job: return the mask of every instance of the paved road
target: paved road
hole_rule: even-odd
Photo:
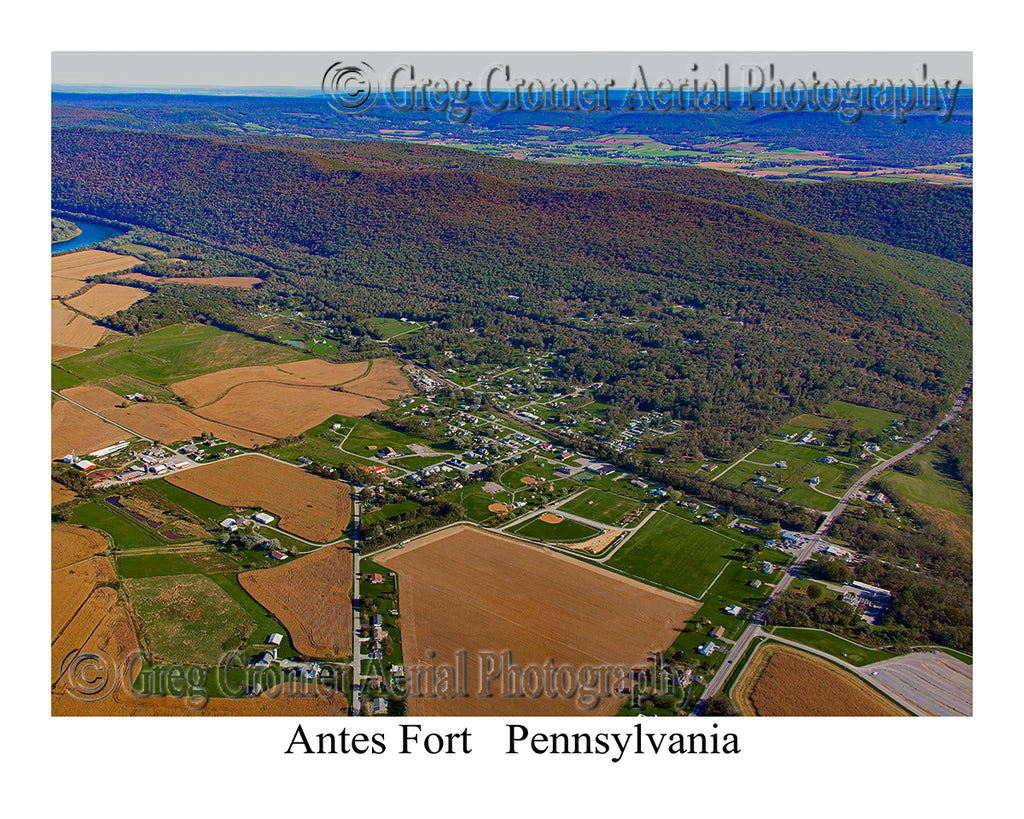
[[[892,465],[918,451],[932,441],[944,426],[958,415],[970,392],[973,379],[972,375],[949,411],[932,431],[914,444],[896,455],[877,464],[851,486],[798,553],[796,560],[772,592],[728,654],[722,666],[705,690],[704,694],[693,710],[693,714],[700,715],[706,708],[709,700],[718,693],[733,668],[759,633],[770,605],[788,586],[793,578],[799,575],[801,567],[823,542],[824,537],[858,491],[875,476]]]

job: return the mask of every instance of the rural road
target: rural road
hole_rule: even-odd
[[[352,701],[350,707],[350,714],[355,715],[360,714],[361,705],[359,684],[361,680],[361,651],[359,635],[360,627],[360,610],[353,605],[352,617],[353,635],[352,684]],[[359,582],[360,578],[360,495],[362,487],[353,487],[353,580],[352,601],[360,600]]]
[[[692,715],[703,715],[709,701],[718,693],[733,669],[758,634],[771,604],[788,586],[793,578],[798,575],[801,567],[822,543],[824,537],[858,491],[879,473],[901,460],[915,453],[932,441],[945,425],[958,415],[971,390],[973,374],[964,386],[952,407],[931,432],[903,451],[879,463],[857,480],[846,492],[799,552],[795,561],[752,619],[750,624],[730,650],[721,668],[706,688],[702,697],[694,707]]]

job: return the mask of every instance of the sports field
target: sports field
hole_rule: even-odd
[[[510,532],[529,538],[554,543],[579,542],[595,537],[601,533],[599,529],[570,518],[564,518],[558,515],[543,515],[511,528]]]
[[[617,552],[607,565],[634,576],[695,597],[700,597],[726,565],[728,559],[738,557],[735,551],[743,545],[740,541],[710,528],[687,521],[669,512],[659,511]]]
[[[620,496],[607,492],[595,489],[588,489],[578,496],[558,507],[563,511],[580,516],[604,525],[612,525],[619,524],[625,516],[642,509],[645,505],[634,499]]]

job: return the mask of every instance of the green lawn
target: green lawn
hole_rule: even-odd
[[[525,537],[553,543],[571,543],[587,540],[600,534],[600,530],[577,521],[566,518],[558,523],[547,523],[538,517],[513,527],[508,531]]]
[[[387,340],[401,334],[420,329],[425,325],[413,321],[401,322],[400,320],[386,317],[375,317],[367,320],[367,324],[382,340]]]
[[[665,511],[659,511],[626,543],[606,565],[659,586],[699,598],[732,558],[740,560],[736,550],[744,545],[741,540],[701,525],[690,522]]]
[[[888,652],[867,647],[820,629],[788,627],[776,627],[772,633],[776,636],[795,641],[828,653],[855,666],[862,666],[892,658],[894,655]]]
[[[185,574],[200,573],[200,568],[195,564],[174,553],[149,555],[125,555],[117,557],[117,566],[119,574],[125,578],[139,578]]]
[[[869,429],[873,429],[879,433],[891,424],[895,418],[905,422],[905,416],[899,413],[860,406],[841,401],[834,401],[826,409],[827,414],[836,417],[850,419],[857,430],[861,431]]]
[[[566,512],[587,518],[601,524],[608,525],[616,525],[629,513],[642,508],[645,505],[634,500],[596,489],[588,489],[580,495],[559,507]]]
[[[91,527],[107,532],[113,539],[116,547],[120,549],[147,548],[166,548],[167,544],[133,523],[104,504],[94,501],[76,507],[71,514],[71,522],[79,525]]]

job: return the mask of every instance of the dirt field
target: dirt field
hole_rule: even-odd
[[[540,516],[540,520],[547,523],[554,524],[561,523],[564,519],[562,516],[554,513],[546,513]]]
[[[250,454],[196,467],[167,477],[168,482],[215,502],[231,507],[261,507],[280,518],[279,527],[285,531],[315,542],[333,541],[344,535],[351,514],[351,502],[347,485],[310,474],[296,467],[254,454]]]
[[[333,391],[325,387],[310,387],[268,382],[245,383],[232,389],[220,400],[196,410],[196,414],[211,420],[232,424],[274,438],[296,435],[309,429],[336,414],[352,417],[362,417],[377,409],[382,409],[386,406],[375,399],[349,393]]]
[[[75,492],[60,484],[55,481],[51,480],[51,507],[53,507],[74,499],[77,495]]]
[[[104,251],[92,249],[51,257],[51,275],[67,279],[75,279],[81,281],[90,276],[116,272],[134,266],[142,261],[136,257],[120,255]]]
[[[407,376],[402,370],[402,366],[398,362],[388,359],[373,359],[369,373],[365,376],[345,385],[346,391],[383,400],[392,400],[412,394],[416,392]]]
[[[616,529],[609,529],[604,531],[599,535],[588,540],[578,543],[569,543],[559,544],[568,548],[579,551],[586,551],[594,554],[598,554],[602,551],[618,537],[623,534],[624,530]]]
[[[527,485],[534,485],[538,483],[538,481],[535,477],[531,476],[524,476],[520,478],[520,483]]]
[[[876,672],[872,681],[899,702],[904,703],[916,714],[935,716],[971,716],[973,712],[973,667],[956,658],[939,651],[917,652],[887,660],[864,667],[870,672]]]
[[[126,308],[145,298],[149,295],[148,291],[138,288],[112,284],[100,283],[92,286],[83,294],[67,301],[69,306],[94,318],[100,318],[112,315],[118,311]]]
[[[82,455],[133,437],[131,434],[64,400],[54,400],[51,405],[51,458],[56,459],[62,458],[73,451]]]
[[[239,575],[239,581],[245,590],[284,624],[296,649],[311,657],[338,657],[352,655],[352,606],[350,594],[352,579],[352,556],[348,549],[327,547],[278,567]]]
[[[80,280],[57,277],[55,276],[51,278],[51,296],[56,297],[62,297],[67,296],[82,288],[84,283]]]
[[[109,543],[103,535],[95,531],[81,527],[64,524],[51,524],[51,569],[55,571],[87,559],[109,548]],[[70,490],[63,490],[70,493],[74,497]]]
[[[586,710],[568,683],[539,697],[511,698],[501,695],[514,687],[494,682],[491,699],[481,696],[485,658],[509,651],[514,666],[544,668],[550,658],[557,668],[594,669],[610,665],[628,668],[644,665],[650,653],[666,649],[700,605],[570,558],[473,528],[463,526],[426,536],[378,557],[376,561],[398,572],[402,622],[403,651],[411,691],[420,693],[409,700],[411,715],[614,715],[622,702],[612,688],[595,709]],[[423,670],[456,663],[456,652],[467,651],[466,698],[429,697],[429,682]],[[416,683],[417,667],[422,670]]]
[[[171,384],[170,388],[191,407],[203,407],[218,400],[234,387],[251,382],[272,382],[310,386],[334,386],[359,378],[366,370],[366,362],[355,362],[336,364],[316,359],[307,359],[279,365],[265,365],[231,368]]]
[[[905,712],[861,680],[823,659],[791,647],[770,643],[757,648],[731,692],[732,698],[743,715],[772,716],[902,716]]]
[[[506,503],[493,503],[487,506],[489,512],[504,514],[510,511],[511,507]]]
[[[107,410],[112,409],[119,403],[126,403],[125,397],[99,386],[91,385],[83,385],[62,390],[60,394],[92,411],[101,413]]]
[[[51,361],[55,361],[73,354],[80,352],[82,348],[55,345],[51,344]]]

